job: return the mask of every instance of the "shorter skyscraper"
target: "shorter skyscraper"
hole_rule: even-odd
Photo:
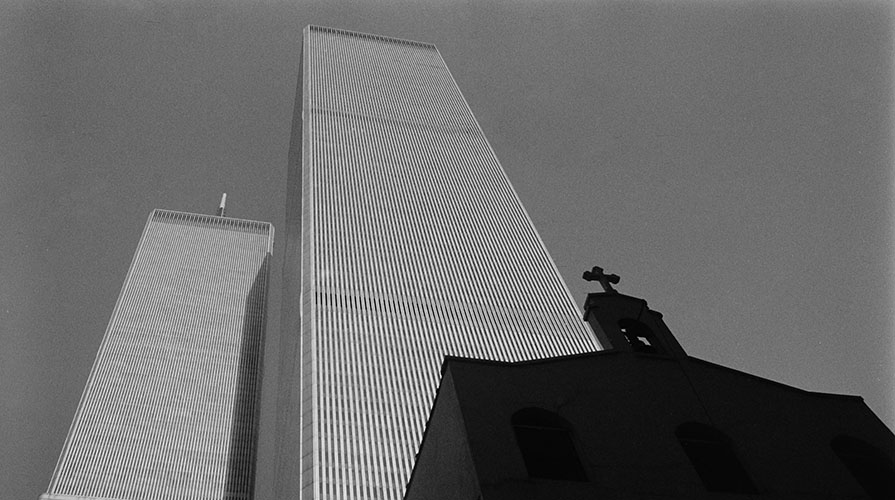
[[[257,436],[269,256],[273,240],[273,227],[267,223],[155,209],[149,217],[90,374],[50,484],[41,500],[106,499],[247,499],[252,498]]]

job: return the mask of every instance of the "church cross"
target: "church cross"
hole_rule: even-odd
[[[612,288],[612,284],[618,284],[620,280],[620,276],[613,274],[606,275],[601,267],[594,266],[591,271],[585,271],[582,278],[588,281],[599,281],[601,285],[606,293],[617,293],[617,291]]]

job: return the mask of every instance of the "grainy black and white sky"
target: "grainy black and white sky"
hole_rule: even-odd
[[[212,213],[222,192],[228,192],[228,214],[283,225],[287,153],[302,27],[317,24],[436,43],[579,303],[592,287],[579,279],[582,271],[596,264],[622,276],[620,291],[648,299],[692,355],[808,390],[859,395],[891,427],[895,426],[893,312],[893,6],[883,1],[619,1],[571,2],[436,1],[324,2],[75,0],[9,1],[0,4],[0,401],[0,498],[35,499],[45,489],[146,218],[153,207]],[[270,451],[279,318],[279,276],[273,278],[261,452]],[[265,458],[259,470],[260,493],[268,492],[271,470]],[[283,249],[276,247],[276,275]]]

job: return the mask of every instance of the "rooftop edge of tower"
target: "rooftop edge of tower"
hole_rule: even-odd
[[[219,226],[224,228],[270,235],[272,237],[274,229],[273,225],[267,222],[203,214],[185,212],[163,209],[154,209],[150,215],[150,220],[162,220],[169,222],[188,224],[204,224],[214,226]]]
[[[401,44],[418,46],[438,51],[435,44],[399,38],[359,32],[342,29],[328,27],[308,24],[304,31],[315,31],[346,35],[355,37],[371,39]]]

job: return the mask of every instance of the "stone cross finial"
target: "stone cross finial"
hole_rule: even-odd
[[[612,284],[618,284],[620,280],[620,276],[613,274],[606,275],[601,267],[595,266],[591,271],[585,271],[582,277],[588,281],[599,281],[601,285],[606,293],[617,293],[617,291],[612,288]]]

